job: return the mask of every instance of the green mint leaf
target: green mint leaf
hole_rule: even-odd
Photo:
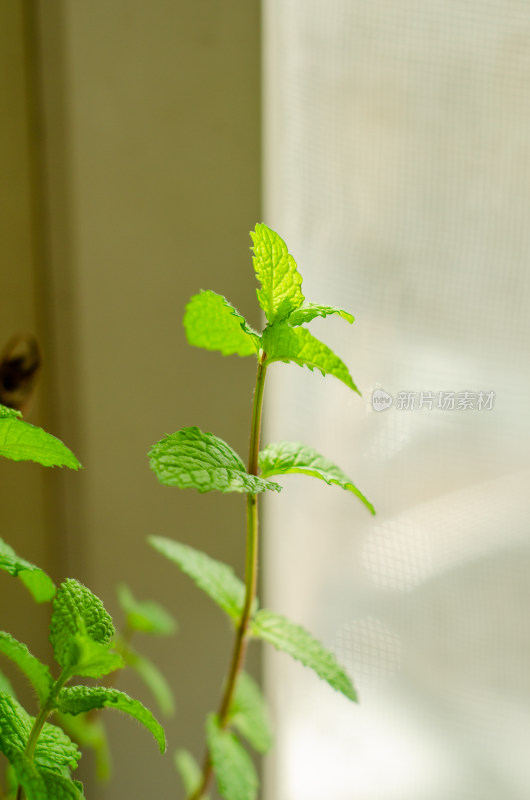
[[[238,677],[229,713],[229,724],[237,729],[247,740],[255,750],[261,753],[265,753],[272,747],[272,738],[271,727],[268,714],[262,692],[258,685],[244,670]]]
[[[100,686],[92,687],[79,685],[72,687],[63,688],[59,693],[57,700],[57,707],[60,712],[75,715],[95,709],[107,707],[113,708],[123,712],[133,717],[143,724],[152,734],[157,742],[162,753],[165,751],[166,747],[164,730],[151,712],[141,703],[118,690]]]
[[[298,271],[295,260],[289,253],[286,245],[279,235],[264,224],[257,224],[254,231],[250,233],[253,241],[253,262],[256,275],[261,284],[261,289],[257,290],[258,301],[265,314],[269,324],[283,320],[304,302],[304,297],[301,290],[302,278]]]
[[[256,355],[260,345],[260,335],[250,327],[246,321],[224,297],[212,291],[203,291],[193,296],[186,307],[184,322],[187,338],[190,344],[204,349],[220,351],[224,356],[235,354],[242,356]]]
[[[177,629],[177,624],[173,616],[159,604],[153,601],[137,601],[128,586],[120,584],[117,588],[119,603],[126,616],[126,625],[130,630],[156,635],[166,636],[174,633]]]
[[[211,433],[202,431],[197,427],[189,427],[167,436],[152,447],[149,453],[151,467],[161,482],[166,485],[182,488],[195,488],[201,493],[209,491],[258,493],[268,490],[280,491],[281,487],[276,484],[247,473],[244,463],[234,450],[225,442]]]
[[[281,475],[293,473],[304,474],[318,478],[330,485],[336,485],[354,494],[359,498],[372,514],[376,514],[373,506],[357,488],[343,471],[329,460],[325,458],[312,448],[299,442],[282,442],[277,444],[269,444],[259,455],[259,464],[262,477],[268,478],[274,475]]]
[[[31,654],[26,645],[18,641],[10,634],[0,630],[0,652],[12,660],[28,679],[36,691],[41,704],[44,704],[48,699],[53,684],[53,680],[48,667],[37,658]]]
[[[23,753],[18,753],[14,762],[15,773],[23,789],[26,800],[86,800],[83,791],[83,784],[78,781],[73,781],[60,775],[44,770],[38,770],[34,763]]]
[[[53,647],[56,659],[61,666],[71,671],[75,666],[79,653],[77,635],[86,636],[94,641],[103,645],[109,645],[115,632],[111,617],[105,609],[101,600],[97,597],[84,586],[74,579],[68,579],[59,585],[53,604],[53,610],[50,628],[50,641]]]
[[[78,781],[74,781],[44,770],[39,771],[34,763],[23,753],[18,753],[13,763],[18,780],[23,789],[26,800],[84,800],[83,785]]]
[[[81,754],[77,746],[62,729],[55,725],[45,723],[35,748],[34,759],[37,766],[41,769],[61,775],[66,778],[70,778],[70,770],[75,770]]]
[[[84,633],[78,632],[72,636],[70,654],[71,664],[68,669],[68,674],[94,678],[100,678],[116,670],[123,668],[125,664],[121,655],[111,649],[109,644],[95,641]],[[81,629],[84,622],[79,619]]]
[[[26,800],[50,800],[44,779],[39,772],[35,764],[21,751],[11,755],[10,762],[14,768],[17,780],[23,789]]]
[[[111,772],[110,753],[104,725],[99,717],[92,718],[88,715],[80,715],[76,717],[69,714],[57,713],[57,721],[66,732],[84,749],[91,749],[94,754],[97,781],[103,782],[109,779]]]
[[[16,461],[30,460],[46,466],[66,466],[76,471],[82,466],[73,453],[58,439],[42,429],[22,420],[19,412],[0,406],[0,455]]]
[[[55,586],[53,582],[45,572],[16,554],[12,547],[0,538],[0,568],[13,576],[18,576],[37,602],[45,602],[51,600],[55,593]]]
[[[33,722],[31,717],[12,695],[0,691],[0,751],[12,762],[15,754],[23,752],[27,742]]]
[[[143,680],[152,693],[162,713],[169,715],[175,714],[175,705],[173,693],[167,681],[156,665],[149,659],[133,650],[130,645],[123,649],[123,656],[126,664],[132,668]]]
[[[308,367],[311,371],[316,368],[324,375],[329,374],[333,375],[355,391],[360,394],[352,379],[344,362],[328,347],[317,339],[306,328],[293,328],[286,323],[266,327],[262,336],[262,346],[267,354],[269,362],[280,361],[287,362],[291,361],[299,365]]]
[[[164,537],[149,537],[148,541],[156,550],[171,561],[177,564],[183,572],[189,576],[202,591],[209,595],[212,600],[236,622],[240,619],[244,603],[245,593],[245,585],[234,573],[232,567],[214,559],[203,552]]]
[[[212,714],[206,720],[207,743],[215,774],[218,789],[221,796],[227,800],[253,800],[257,799],[258,778],[249,755],[234,734],[221,728],[217,716]]]
[[[307,303],[294,310],[288,317],[288,321],[291,326],[297,326],[308,323],[317,317],[326,317],[330,315],[337,314],[351,324],[354,322],[354,317],[349,312],[335,307],[316,304],[311,303]]]
[[[357,696],[350,678],[336,660],[333,654],[329,651],[305,629],[293,623],[284,617],[266,609],[261,609],[251,622],[250,630],[251,634],[270,643],[277,649],[287,653],[306,666],[314,670],[318,676],[329,683],[332,687],[353,701],[357,702]]]
[[[195,758],[187,750],[181,749],[175,752],[174,759],[175,766],[181,778],[187,796],[192,795],[200,786],[202,779],[202,772]],[[209,796],[202,794],[200,800],[209,800]]]
[[[83,788],[81,783],[45,770],[39,770],[36,765],[23,753],[17,753],[12,763],[19,782],[23,789],[26,800],[84,800]]]

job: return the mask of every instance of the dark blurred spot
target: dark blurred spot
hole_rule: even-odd
[[[5,346],[0,356],[0,403],[8,407],[19,410],[25,413],[36,384],[38,374],[41,363],[41,353],[36,337],[26,332],[12,336]]]

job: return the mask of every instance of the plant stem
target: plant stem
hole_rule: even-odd
[[[25,755],[31,760],[32,760],[34,752],[38,739],[46,721],[53,709],[53,706],[49,700],[40,710],[36,718],[28,739],[25,750]],[[22,786],[19,784],[17,791],[16,800],[20,800],[24,796]]]
[[[244,663],[248,638],[248,627],[256,594],[258,565],[258,494],[247,494],[247,535],[246,542],[245,599],[241,617],[237,630],[228,677],[218,713],[220,727],[224,728],[228,721],[228,716],[238,676]],[[259,356],[252,412],[248,470],[249,474],[258,475],[258,459],[264,387],[267,364],[267,356],[262,350]],[[207,790],[213,775],[213,768],[208,750],[203,765],[202,781],[199,787],[188,800],[200,800]]]
[[[49,698],[40,710],[35,720],[28,739],[24,753],[27,758],[31,761],[40,735],[45,724],[48,718],[55,708],[55,701],[59,692],[71,676],[65,668],[52,687]],[[21,800],[24,796],[22,786],[19,784],[17,791],[16,800]]]

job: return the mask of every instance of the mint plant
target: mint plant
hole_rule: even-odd
[[[80,800],[84,797],[82,785],[71,778],[80,756],[78,747],[61,728],[47,721],[54,713],[66,720],[107,707],[122,711],[138,720],[152,733],[162,753],[166,747],[164,730],[151,712],[141,703],[109,685],[68,685],[75,677],[99,679],[125,666],[126,660],[139,668],[166,705],[170,702],[168,690],[154,666],[131,649],[128,639],[133,630],[167,633],[173,626],[172,618],[154,603],[139,603],[125,587],[120,590],[121,602],[127,613],[126,636],[117,643],[113,623],[101,600],[75,579],[67,579],[57,587],[45,572],[17,554],[11,546],[0,539],[0,569],[20,579],[39,603],[53,600],[49,637],[58,667],[55,678],[51,670],[8,632],[0,631],[0,653],[12,661],[25,676],[35,691],[38,705],[36,716],[31,716],[18,701],[9,680],[0,672],[0,750],[9,761],[8,782],[9,796],[18,800]],[[15,460],[32,460],[47,466],[67,466],[76,470],[82,465],[62,442],[41,429],[22,420],[20,412],[0,405],[0,455]],[[94,726],[91,743],[94,748],[103,741],[100,729]],[[77,730],[87,738],[88,726],[78,725]],[[0,796],[8,796],[0,788]]]
[[[114,645],[116,652],[123,658],[123,666],[136,672],[152,694],[161,713],[167,716],[175,713],[175,704],[172,690],[163,674],[151,660],[132,646],[132,639],[138,634],[145,634],[149,636],[169,636],[176,631],[177,625],[172,615],[155,601],[138,601],[126,584],[119,584],[117,588],[119,604],[125,615],[125,621],[114,637]],[[107,782],[111,776],[111,757],[105,727],[100,716],[100,709],[95,708],[77,716],[57,712],[56,719],[60,725],[81,748],[91,750],[94,756],[96,776],[99,782]],[[114,689],[122,669],[109,673],[103,680],[103,686]]]
[[[350,389],[359,392],[344,362],[304,326],[317,317],[336,315],[351,324],[354,318],[347,310],[306,302],[301,290],[302,280],[295,261],[280,236],[262,223],[252,232],[254,269],[260,285],[256,296],[268,322],[260,335],[226,299],[213,291],[202,291],[189,300],[183,322],[189,344],[228,355],[256,356],[257,372],[252,406],[248,466],[225,441],[196,427],[188,427],[167,436],[153,446],[149,454],[151,466],[159,480],[166,485],[207,491],[238,492],[246,494],[246,558],[245,579],[242,583],[230,566],[188,546],[163,537],[150,537],[151,545],[188,575],[227,615],[235,628],[233,651],[222,697],[217,712],[209,715],[206,722],[206,755],[201,769],[191,754],[180,750],[175,759],[189,800],[205,800],[214,774],[220,795],[227,800],[256,800],[259,782],[249,755],[241,742],[241,736],[258,752],[267,752],[272,741],[263,699],[256,684],[243,670],[247,646],[251,639],[262,639],[295,658],[352,701],[357,699],[352,681],[331,652],[304,629],[271,610],[259,607],[257,596],[258,554],[258,497],[265,492],[279,492],[282,487],[270,478],[295,473],[310,475],[354,494],[372,514],[374,507],[341,469],[307,445],[297,442],[272,443],[260,451],[260,434],[266,372],[273,362],[291,362],[339,379]]]
[[[0,751],[4,753],[13,769],[18,783],[16,799],[53,800],[84,797],[81,783],[72,779],[71,772],[76,768],[80,755],[78,748],[62,729],[47,722],[54,711],[73,716],[106,707],[115,708],[135,718],[151,731],[162,752],[166,749],[164,730],[150,711],[138,701],[115,689],[104,686],[68,685],[74,677],[100,678],[124,666],[123,657],[113,648],[114,626],[100,599],[74,579],[68,579],[59,585],[54,601],[50,627],[50,639],[59,668],[57,678],[53,677],[48,666],[32,655],[25,645],[6,632],[0,632],[0,652],[12,660],[30,682],[38,697],[38,712],[33,718],[9,691],[0,691]]]

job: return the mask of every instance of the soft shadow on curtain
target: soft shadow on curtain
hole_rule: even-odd
[[[344,358],[363,394],[361,400],[333,379],[280,367],[271,372],[267,440],[301,439],[339,463],[378,508],[373,520],[354,498],[301,478],[268,503],[266,517],[268,605],[307,626],[335,650],[352,675],[362,699],[353,707],[306,671],[274,653],[268,655],[269,688],[277,718],[278,744],[269,768],[268,797],[278,800],[472,800],[527,800],[530,775],[527,750],[530,739],[530,632],[525,611],[529,603],[530,533],[528,522],[528,379],[530,230],[527,219],[530,196],[530,9],[521,2],[354,0],[268,0],[265,4],[266,221],[283,235],[303,271],[305,298],[342,306],[357,316],[352,329],[340,320],[314,330]],[[381,412],[372,408],[374,390],[390,394],[393,404]]]

